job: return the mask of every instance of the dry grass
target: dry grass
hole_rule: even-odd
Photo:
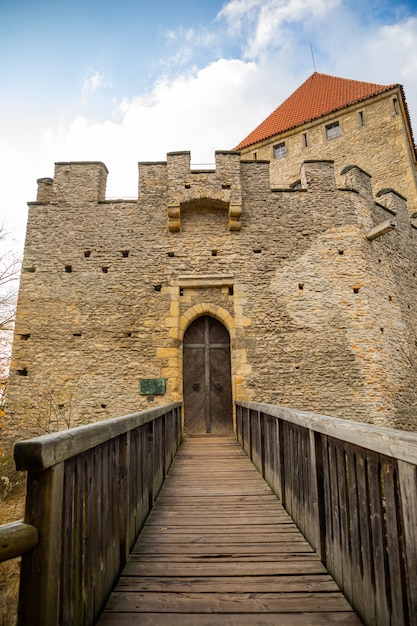
[[[0,457],[0,524],[4,524],[23,519],[24,509],[25,481],[25,473],[18,473],[14,468],[14,463],[12,459],[7,457]],[[18,590],[20,569],[20,559],[11,559],[11,560],[0,563],[0,626],[16,626]]]

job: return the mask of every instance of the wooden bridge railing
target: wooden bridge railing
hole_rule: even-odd
[[[23,626],[92,625],[100,613],[155,499],[181,440],[181,404],[170,404],[165,406],[16,443],[14,451],[17,469],[28,471],[25,522],[9,526],[3,534],[5,542],[8,534],[12,548],[8,554],[9,558],[27,550],[22,557],[18,625]]]
[[[416,626],[417,620],[417,434],[258,403],[237,402],[237,435],[239,442],[270,485],[302,532],[323,561],[366,626]]]

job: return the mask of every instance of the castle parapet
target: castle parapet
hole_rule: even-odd
[[[345,180],[345,187],[353,189],[365,197],[372,198],[372,190],[371,175],[369,174],[359,167],[355,165],[350,165],[343,168],[340,175],[343,175]]]
[[[95,202],[104,201],[105,199],[108,170],[103,162],[57,162],[55,166],[54,178],[42,178],[37,181],[38,185],[37,200],[38,203],[59,203],[66,204],[70,203]]]
[[[388,210],[396,214],[404,212],[407,206],[407,202],[406,198],[399,193],[393,189],[389,188],[384,188],[377,192],[376,196],[383,204]]]
[[[334,160],[305,160],[301,167],[301,181],[302,187],[312,191],[316,190],[325,191],[337,191],[336,183],[334,171]]]
[[[54,195],[53,190],[53,179],[45,177],[46,178],[41,178],[37,180],[38,189],[37,190],[37,197],[36,202],[39,203],[44,203],[44,204],[48,203],[53,202]]]
[[[160,196],[165,193],[167,185],[167,161],[158,161],[154,162],[148,161],[150,162],[139,162],[138,165],[139,174],[138,197],[145,197],[149,194],[158,193]]]

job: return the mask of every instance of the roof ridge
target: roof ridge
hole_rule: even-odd
[[[291,129],[357,102],[364,100],[399,86],[398,84],[384,85],[337,77],[315,71],[280,105],[244,139],[234,149],[238,150]]]

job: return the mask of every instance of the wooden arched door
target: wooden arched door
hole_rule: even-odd
[[[230,340],[229,334],[225,326],[217,320],[208,316],[195,319],[185,332],[183,344],[183,378],[185,429],[188,433],[198,433],[229,434],[233,431]]]

